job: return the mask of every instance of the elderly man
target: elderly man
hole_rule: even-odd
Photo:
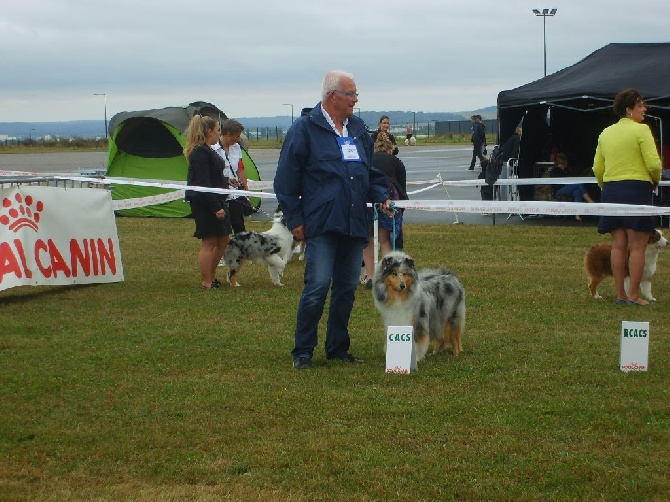
[[[362,253],[368,238],[369,217],[366,208],[366,202],[379,203],[382,210],[391,211],[385,175],[372,167],[373,144],[362,120],[353,114],[358,94],[353,75],[340,71],[331,71],[324,76],[321,92],[321,102],[311,109],[306,109],[288,131],[280,155],[274,183],[274,189],[288,226],[295,238],[306,242],[304,288],[299,302],[295,332],[295,346],[292,352],[294,369],[311,368],[313,352],[318,343],[317,330],[329,289],[331,293],[325,344],[326,358],[351,363],[363,363],[349,352],[350,344],[348,325],[359,281]]]

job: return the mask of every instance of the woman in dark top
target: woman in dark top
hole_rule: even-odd
[[[201,288],[208,290],[219,287],[220,283],[215,277],[216,269],[228,243],[231,227],[225,195],[210,192],[186,190],[186,198],[190,203],[195,225],[194,237],[201,239],[201,246],[198,257],[198,262],[201,275]],[[192,119],[186,132],[186,146],[183,152],[188,161],[187,185],[192,186],[216,188],[228,188],[228,184],[223,175],[224,164],[222,160],[211,148],[219,139],[220,127],[218,121],[210,117],[196,115]]]
[[[383,132],[387,134],[390,140],[394,147],[392,154],[396,156],[399,152],[394,135],[389,132],[390,126],[390,118],[386,115],[382,115],[379,120],[378,129],[374,132],[372,134],[373,141],[376,141],[379,134]]]

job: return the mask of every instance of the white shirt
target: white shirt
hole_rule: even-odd
[[[347,127],[348,123],[348,118],[343,119],[343,127],[342,134],[338,131],[334,122],[328,113],[321,104],[321,110],[324,116],[329,124],[338,136],[343,137],[348,137],[348,131]]]
[[[223,159],[225,167],[223,173],[224,177],[229,178],[233,177],[239,180],[238,173],[238,164],[242,157],[242,153],[240,145],[237,143],[230,145],[228,155],[220,144],[216,143],[210,147]],[[240,197],[229,196],[230,199],[236,199]]]

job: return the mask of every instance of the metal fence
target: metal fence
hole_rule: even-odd
[[[457,121],[433,121],[413,124],[413,134],[420,137],[445,136],[449,134],[456,135],[465,135],[470,137],[472,124],[470,120],[459,120]],[[258,127],[245,129],[245,134],[249,139],[259,141],[283,141],[286,133],[286,129],[280,126],[273,126],[269,127]],[[485,124],[487,134],[497,134],[497,119],[485,119],[481,121]],[[405,134],[405,126],[395,126],[391,128],[391,133],[398,137],[404,138]]]
[[[472,122],[469,120],[462,120],[458,121],[435,121],[434,134],[440,136],[450,134],[462,134],[469,135],[471,134]],[[485,119],[481,121],[485,124],[487,134],[497,134],[498,130],[498,126],[497,119]]]

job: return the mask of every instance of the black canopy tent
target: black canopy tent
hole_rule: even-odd
[[[552,147],[556,147],[567,154],[577,171],[591,168],[599,133],[618,119],[613,112],[612,105],[616,93],[627,88],[635,88],[644,96],[648,109],[646,120],[659,144],[667,143],[670,121],[670,43],[612,43],[594,52],[576,64],[538,80],[514,89],[500,92],[498,98],[499,143],[503,142],[512,135],[516,126],[523,122],[523,137],[518,177],[527,178],[534,176],[533,166],[539,161],[546,161]],[[532,187],[521,187],[521,199],[528,200],[532,198]]]

